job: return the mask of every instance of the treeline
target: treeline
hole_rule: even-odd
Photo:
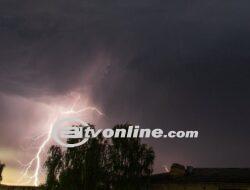
[[[52,146],[48,153],[48,157],[45,163],[45,167],[47,172],[47,178],[44,188],[50,190],[131,190],[147,189],[149,183],[149,177],[153,171],[153,164],[155,156],[153,149],[147,145],[142,143],[139,138],[119,138],[105,139],[100,135],[96,138],[91,138],[88,142],[81,146],[64,150],[57,146]],[[121,128],[127,130],[129,125],[125,124],[126,125],[118,125],[113,128]],[[72,139],[68,143],[73,143],[77,139]]]

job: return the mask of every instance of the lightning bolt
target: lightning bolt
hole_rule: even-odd
[[[163,167],[165,171],[165,172],[169,173],[169,170],[167,166],[165,165],[163,165]]]
[[[76,110],[75,108],[79,102],[81,98],[80,94],[74,101],[70,108],[66,110],[58,112],[59,111],[54,111],[55,115],[52,120],[48,122],[49,127],[49,131],[46,133],[32,139],[35,141],[40,139],[46,137],[39,146],[37,151],[34,157],[26,164],[24,164],[18,160],[17,160],[23,169],[22,175],[18,181],[18,183],[27,184],[31,183],[33,181],[34,186],[38,186],[40,183],[39,176],[41,172],[41,155],[44,150],[51,139],[51,135],[54,123],[56,122],[58,118],[64,115],[79,114],[84,112],[91,111],[95,112],[100,116],[104,115],[101,111],[94,107],[89,106],[82,109]],[[32,166],[34,166],[35,164],[35,170],[32,176],[28,174],[31,173]],[[25,181],[25,182],[22,181],[26,180]]]

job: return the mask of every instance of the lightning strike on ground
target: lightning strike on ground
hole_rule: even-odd
[[[93,107],[89,106],[82,109],[76,110],[75,108],[79,102],[81,98],[82,97],[78,96],[69,109],[62,111],[59,112],[54,110],[55,114],[53,118],[49,123],[49,130],[47,133],[31,139],[35,141],[46,135],[46,137],[44,141],[40,144],[36,153],[34,157],[26,164],[24,164],[19,161],[18,162],[21,166],[23,168],[23,172],[19,180],[18,179],[18,183],[22,183],[24,185],[29,184],[33,181],[34,186],[38,186],[40,183],[39,177],[41,172],[41,154],[44,150],[51,139],[51,135],[53,127],[53,125],[57,120],[60,117],[64,115],[84,113],[83,112],[91,111],[95,112],[100,115],[103,115],[103,113],[95,107]],[[29,173],[31,173],[32,168],[35,164],[35,170],[33,175],[29,175]]]

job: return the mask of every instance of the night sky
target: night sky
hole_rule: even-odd
[[[81,94],[81,106],[96,106],[105,114],[101,117],[94,113],[85,114],[84,119],[102,128],[125,122],[139,125],[144,128],[161,128],[165,130],[199,130],[199,138],[182,140],[158,139],[148,139],[143,141],[153,146],[156,153],[155,173],[164,172],[164,165],[169,166],[174,162],[201,167],[250,167],[250,125],[250,22],[249,1],[245,0],[174,1],[164,0],[69,0],[0,0],[0,158],[7,166],[3,177],[6,183],[19,183],[15,180],[20,174],[21,169],[18,161],[25,162],[33,156],[37,150],[37,146],[28,147],[30,136],[39,134],[47,130],[46,122],[50,114],[50,108],[70,102],[69,94]]]

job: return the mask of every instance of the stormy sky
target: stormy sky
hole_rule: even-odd
[[[195,140],[148,139],[144,141],[152,146],[156,152],[155,173],[163,172],[163,165],[169,166],[174,162],[201,167],[250,167],[249,139],[250,129],[250,85],[250,23],[249,2],[245,0],[238,1],[230,0],[189,1],[149,0],[105,0],[73,0],[69,1],[63,0],[0,0],[0,160],[6,163],[5,183],[15,183],[14,178],[19,175],[20,168],[17,160],[24,161],[34,155],[37,146],[27,149],[28,137],[47,131],[46,124],[52,107],[70,101],[68,95],[73,92],[81,95],[83,105],[97,106],[106,116],[100,117],[93,113],[88,114],[89,120],[100,127],[111,127],[118,123],[128,122],[139,125],[144,128],[161,128],[167,130],[199,130],[200,136]]]

